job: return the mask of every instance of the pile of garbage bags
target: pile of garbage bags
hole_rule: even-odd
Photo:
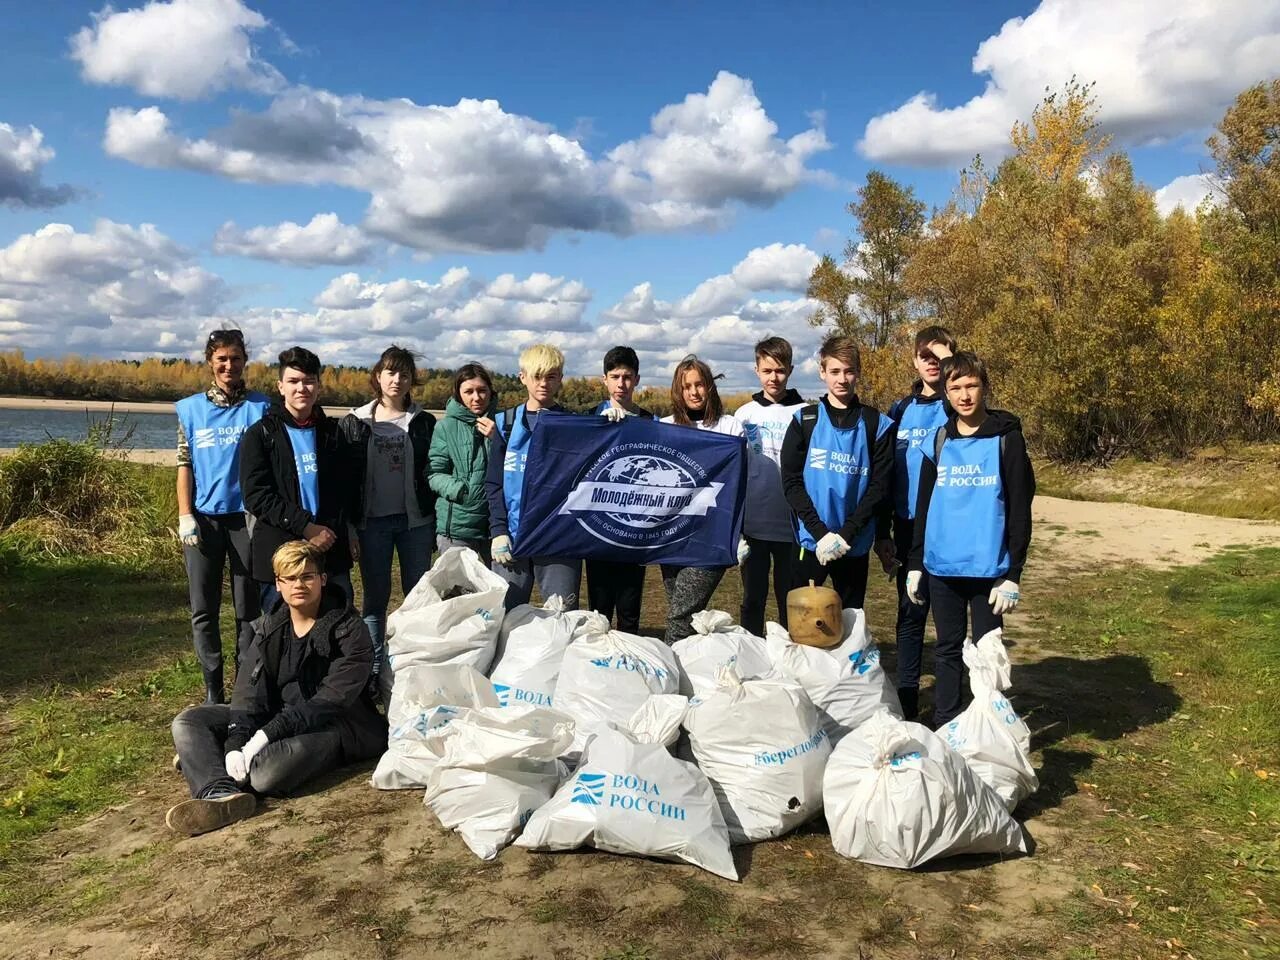
[[[1011,669],[999,630],[965,646],[974,700],[964,712],[938,732],[901,719],[902,711],[860,610],[844,610],[842,642],[828,650],[797,644],[778,624],[768,624],[765,639],[752,635],[719,610],[695,614],[693,635],[673,645],[614,630],[600,614],[566,610],[559,596],[504,612],[505,584],[468,549],[447,550],[388,620],[386,696],[390,742],[371,779],[379,789],[423,789],[425,805],[479,857],[490,860],[509,844],[546,852],[588,847],[615,853],[687,862],[734,881],[738,878],[731,847],[783,835],[825,812],[836,852],[865,862],[906,869],[956,853],[1026,853],[1026,834],[1010,813],[1039,786],[1030,759],[1029,732],[1007,699]]]

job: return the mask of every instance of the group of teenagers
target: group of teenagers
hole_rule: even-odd
[[[215,330],[204,345],[213,384],[178,403],[178,526],[189,580],[193,637],[205,680],[205,701],[174,719],[175,765],[187,780],[192,797],[168,810],[168,826],[191,836],[251,815],[259,795],[287,795],[325,771],[378,756],[386,748],[387,724],[379,706],[379,672],[388,669],[384,637],[395,556],[406,595],[429,569],[434,551],[470,547],[507,582],[506,609],[529,602],[534,587],[577,609],[584,563],[579,557],[515,557],[527,449],[539,419],[569,413],[559,402],[565,357],[554,345],[536,344],[521,352],[519,376],[528,396],[514,407],[499,411],[491,375],[477,362],[459,368],[441,421],[414,401],[415,359],[411,351],[391,345],[370,371],[373,400],[336,418],[317,404],[322,364],[312,351],[295,346],[278,355],[278,399],[245,388],[247,346],[240,330]],[[917,717],[926,619],[932,609],[936,629],[934,726],[948,722],[961,712],[964,638],[994,630],[1019,601],[1019,582],[1030,541],[1034,478],[1018,417],[986,406],[991,387],[986,365],[941,326],[920,329],[913,349],[914,387],[885,414],[860,402],[856,390],[862,367],[857,341],[838,334],[825,338],[817,354],[824,395],[809,403],[790,385],[794,350],[781,336],[756,343],[754,368],[762,389],[732,414],[725,412],[710,365],[691,354],[675,366],[669,415],[661,422],[745,438],[748,471],[743,533],[737,547],[744,628],[762,636],[771,581],[782,626],[791,588],[830,580],[845,608],[863,608],[872,555],[897,586],[897,686],[905,717]],[[585,561],[588,605],[627,632],[639,632],[646,567],[621,559]],[[728,567],[663,566],[668,644],[690,635],[692,615],[708,606]],[[621,345],[604,354],[602,375],[608,398],[588,412],[617,421],[633,416],[656,419],[634,400],[641,373],[635,350]],[[237,630],[235,687],[227,704],[218,611],[229,571]],[[350,571],[358,563],[363,591],[357,613]]]

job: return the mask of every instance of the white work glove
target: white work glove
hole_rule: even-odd
[[[907,573],[905,584],[905,591],[909,600],[914,604],[919,605],[923,605],[925,601],[921,591],[923,576],[922,571],[918,570],[912,570]]]
[[[253,759],[269,742],[265,733],[259,729],[250,739],[242,749],[246,771],[250,768]]]
[[[1020,599],[1019,585],[1015,582],[1005,579],[997,583],[990,592],[988,601],[995,615],[1000,616],[1014,610],[1018,604]]]
[[[242,786],[248,778],[247,764],[242,751],[236,750],[225,754],[225,766],[228,776]]]
[[[199,542],[200,532],[198,522],[193,514],[183,514],[178,517],[178,535],[183,546],[196,547]]]
[[[491,553],[493,560],[504,566],[511,567],[516,563],[512,552],[511,539],[508,535],[501,535],[492,539],[491,546]]]
[[[849,544],[837,533],[829,532],[818,541],[815,553],[819,563],[824,566],[844,556],[850,549]]]
[[[614,423],[620,422],[629,415],[628,411],[620,407],[611,405],[602,410],[602,416]]]
[[[737,548],[737,561],[739,565],[743,564],[749,558],[751,551],[748,541],[745,537],[740,537]]]

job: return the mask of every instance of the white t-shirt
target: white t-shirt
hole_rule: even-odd
[[[795,415],[805,404],[762,404],[753,399],[736,410],[735,418],[743,424],[748,446],[748,487],[743,534],[754,539],[779,542],[794,542],[790,508],[785,499],[780,472],[780,453],[787,430]]]
[[[731,415],[725,414],[718,419],[715,423],[709,426],[700,421],[696,421],[693,425],[699,429],[734,436],[745,437],[745,432],[742,424]],[[660,423],[674,424],[674,416],[661,417]]]

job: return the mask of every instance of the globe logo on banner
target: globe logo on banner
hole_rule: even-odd
[[[706,472],[696,460],[673,447],[651,442],[634,442],[614,446],[593,462],[570,492],[558,513],[573,516],[584,530],[608,544],[627,549],[649,549],[660,543],[673,543],[687,538],[696,530],[697,520],[716,507],[716,499],[724,483],[708,482]]]

